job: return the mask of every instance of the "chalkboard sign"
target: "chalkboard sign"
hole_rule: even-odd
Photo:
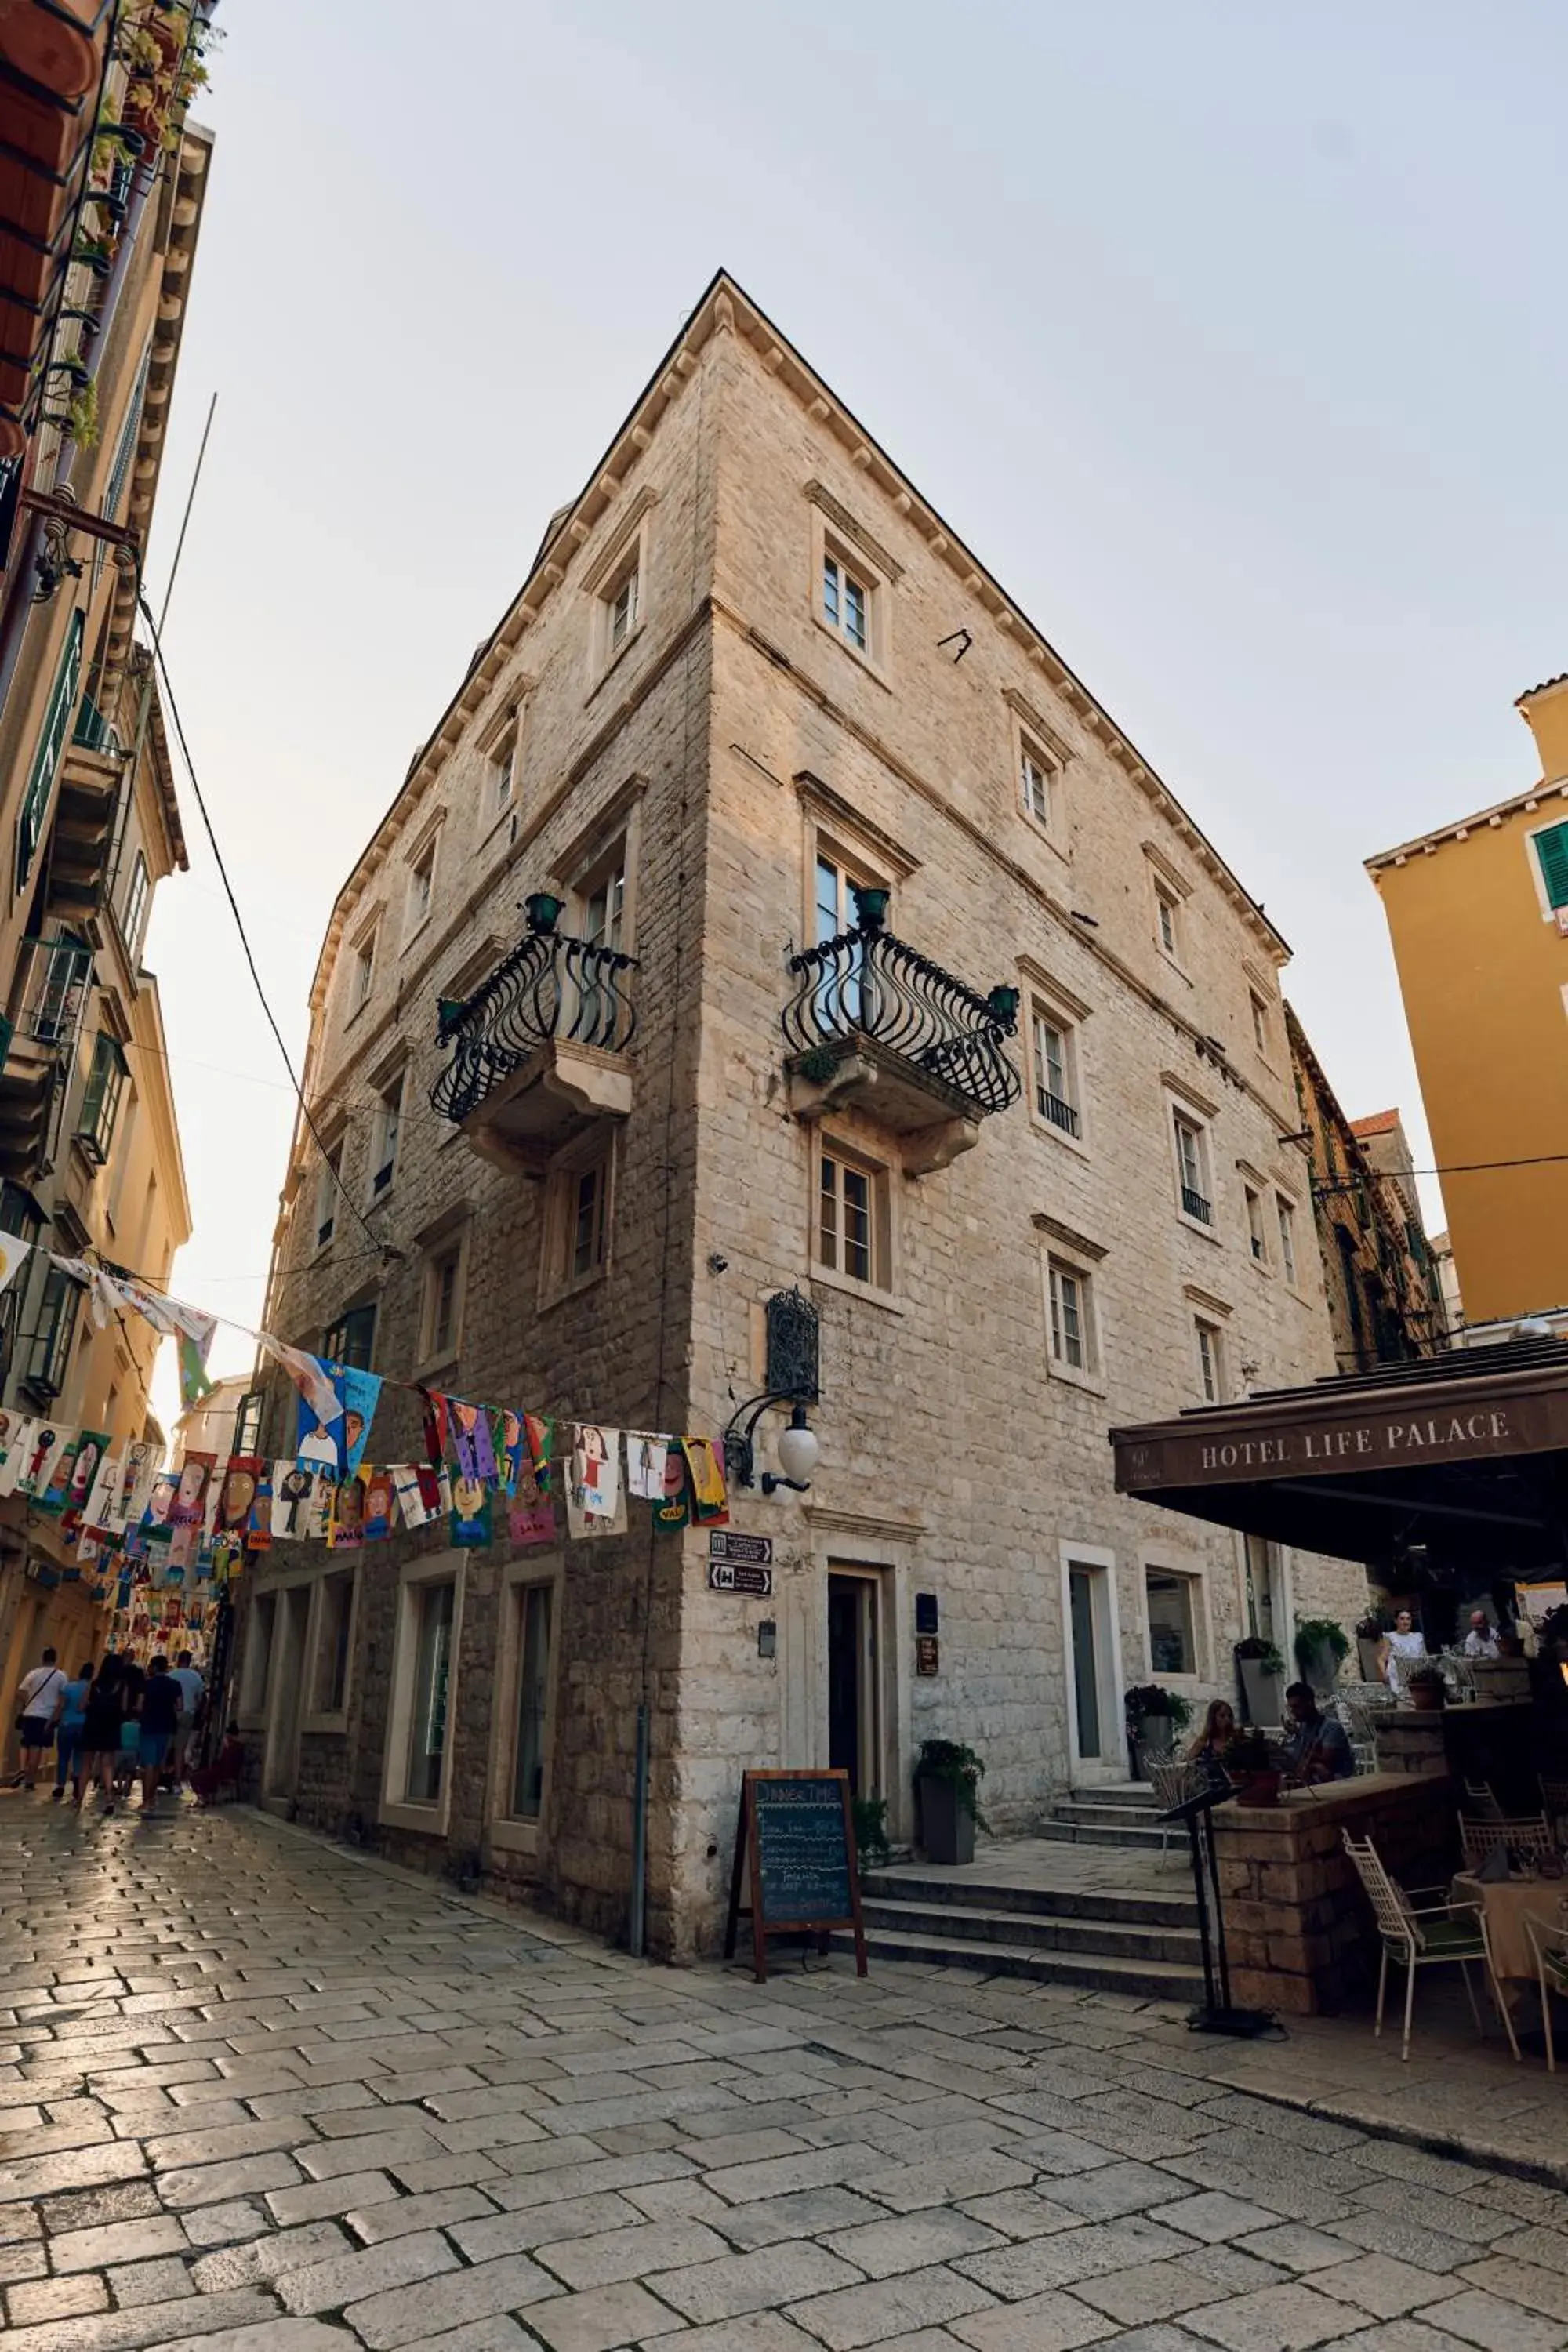
[[[766,1981],[766,1938],[769,1934],[804,1931],[826,1936],[830,1929],[849,1928],[854,1933],[858,1974],[868,1973],[847,1773],[841,1770],[748,1771],[743,1780],[725,1944],[725,1958],[734,1958],[740,1917],[750,1916],[754,1973],[759,1981]],[[749,1914],[743,1913],[740,1894],[749,1867],[751,1899]]]

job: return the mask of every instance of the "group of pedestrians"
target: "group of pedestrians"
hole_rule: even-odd
[[[22,1748],[21,1769],[13,1784],[33,1789],[55,1748],[56,1773],[52,1801],[61,1802],[69,1782],[72,1808],[79,1808],[86,1790],[100,1785],[102,1813],[110,1815],[139,1777],[143,1811],[151,1811],[165,1781],[177,1792],[187,1777],[189,1745],[203,1723],[205,1684],[188,1650],[179,1653],[172,1670],[165,1655],[153,1656],[145,1671],[129,1654],[110,1651],[97,1667],[86,1661],[71,1677],[59,1666],[55,1650],[46,1649],[40,1665],[26,1675],[18,1688],[16,1727]]]

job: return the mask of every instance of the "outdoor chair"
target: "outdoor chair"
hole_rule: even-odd
[[[1442,1892],[1438,1889],[1403,1890],[1388,1876],[1370,1836],[1358,1843],[1348,1831],[1342,1831],[1342,1843],[1372,1906],[1382,1948],[1374,2039],[1382,2035],[1389,1960],[1405,1969],[1406,1977],[1402,2061],[1408,2060],[1415,1977],[1419,1967],[1448,1962],[1458,1963],[1479,2032],[1485,2032],[1469,1974],[1469,1961],[1478,1960],[1482,1964],[1516,2061],[1521,2055],[1493,1967],[1483,1912],[1468,1906],[1468,1916],[1458,1916],[1447,1902],[1419,1909],[1412,1902],[1414,1895]]]
[[[1150,1764],[1149,1772],[1158,1811],[1165,1811],[1194,1796],[1204,1784],[1203,1776],[1194,1765],[1181,1760]],[[1161,1822],[1161,1860],[1165,1859],[1173,1824]],[[1177,1833],[1182,1842],[1182,1852],[1186,1852],[1185,1833],[1178,1827]]]
[[[1329,1703],[1329,1712],[1345,1731],[1351,1746],[1355,1771],[1358,1775],[1373,1773],[1377,1769],[1373,1711],[1363,1702],[1337,1692]]]
[[[1475,1782],[1467,1780],[1462,1782],[1466,1813],[1470,1821],[1483,1822],[1499,1822],[1506,1819],[1500,1804],[1489,1781]]]
[[[1556,2070],[1551,2005],[1552,1994],[1568,1999],[1568,1916],[1552,1919],[1527,1912],[1525,1925],[1536,1963],[1549,2073]]]
[[[1335,1695],[1371,1709],[1388,1707],[1394,1703],[1394,1694],[1385,1683],[1379,1681],[1364,1681],[1350,1679],[1337,1684]]]
[[[1458,1816],[1459,1833],[1466,1869],[1473,1869],[1499,1846],[1512,1853],[1539,1860],[1552,1854],[1555,1849],[1552,1834],[1544,1815],[1515,1820],[1476,1821]]]
[[[1554,1823],[1561,1841],[1568,1848],[1568,1780],[1553,1779],[1543,1775],[1539,1780],[1543,1812]]]
[[[1473,1662],[1458,1650],[1445,1650],[1439,1654],[1436,1661],[1443,1676],[1450,1696],[1458,1703],[1474,1702],[1479,1696]]]

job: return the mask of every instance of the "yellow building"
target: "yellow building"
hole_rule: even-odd
[[[1540,760],[1541,780],[1515,796],[1366,861],[1386,913],[1445,1203],[1466,1328],[1459,1343],[1505,1336],[1518,1319],[1534,1316],[1568,1330],[1568,674],[1535,687],[1518,699]]]

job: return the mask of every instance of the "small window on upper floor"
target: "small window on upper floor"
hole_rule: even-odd
[[[1053,1255],[1047,1259],[1047,1292],[1049,1317],[1049,1351],[1052,1368],[1058,1372],[1089,1376],[1098,1370],[1092,1275]]]
[[[1174,892],[1160,883],[1155,883],[1155,898],[1157,939],[1162,950],[1173,961],[1181,961],[1181,910],[1180,900]]]
[[[315,1248],[321,1250],[331,1242],[334,1234],[344,1144],[341,1139],[324,1153],[318,1171],[314,1217],[315,1223]]]
[[[1173,1128],[1180,1210],[1184,1217],[1205,1227],[1212,1227],[1214,1216],[1209,1167],[1208,1133],[1199,1119],[1178,1108],[1173,1111]]]
[[[1296,1283],[1298,1271],[1295,1244],[1295,1213],[1292,1204],[1282,1197],[1277,1196],[1276,1203],[1280,1257],[1287,1282],[1293,1286]]]
[[[1568,909],[1568,821],[1533,834],[1531,837],[1549,908],[1553,910]]]
[[[851,1155],[834,1143],[820,1150],[817,1161],[818,1180],[813,1255],[817,1272],[882,1292],[891,1289],[891,1244],[889,1189],[887,1170]]]
[[[601,667],[614,662],[637,632],[643,617],[644,586],[642,565],[642,540],[639,534],[598,593]]]
[[[350,1017],[369,1000],[374,983],[377,932],[374,928],[360,938],[352,950],[348,982],[348,1013]]]
[[[485,793],[483,815],[487,824],[508,810],[516,799],[521,734],[521,711],[514,709],[490,741],[486,751],[488,787]]]
[[[390,1187],[395,1174],[406,1073],[404,1068],[384,1087],[377,1099],[373,1128],[370,1169],[372,1200],[379,1200]]]
[[[1250,1254],[1254,1262],[1266,1267],[1268,1262],[1268,1255],[1262,1195],[1254,1186],[1247,1183],[1244,1187],[1244,1197],[1248,1233]]]
[[[1197,1361],[1199,1391],[1205,1403],[1216,1404],[1225,1402],[1227,1394],[1224,1339],[1219,1325],[1197,1317],[1194,1326]]]
[[[821,614],[826,626],[840,635],[859,653],[869,650],[871,613],[874,591],[866,577],[830,548],[823,558]]]
[[[322,1355],[327,1361],[353,1369],[370,1370],[373,1363],[377,1310],[374,1301],[345,1312],[324,1334]]]
[[[543,1304],[595,1281],[606,1271],[610,1252],[613,1155],[613,1139],[603,1136],[573,1148],[551,1171],[546,1183],[544,1208],[544,1244],[541,1286]]]
[[[134,965],[140,953],[151,892],[151,877],[146,858],[142,849],[137,849],[121,915],[121,930],[130,961]]]
[[[1053,1008],[1036,1000],[1032,1014],[1035,1095],[1037,1117],[1074,1139],[1079,1136],[1081,1124],[1079,1092],[1075,1026]]]
[[[438,839],[437,832],[432,832],[411,860],[408,867],[405,932],[405,941],[412,939],[428,919],[432,908]]]
[[[1018,770],[1020,803],[1025,814],[1046,830],[1051,831],[1055,814],[1053,803],[1057,765],[1047,751],[1026,731],[1020,730],[1018,740]]]
[[[1249,989],[1248,993],[1251,1024],[1255,1048],[1261,1056],[1267,1058],[1269,1052],[1269,1018],[1267,1000],[1255,989]]]

